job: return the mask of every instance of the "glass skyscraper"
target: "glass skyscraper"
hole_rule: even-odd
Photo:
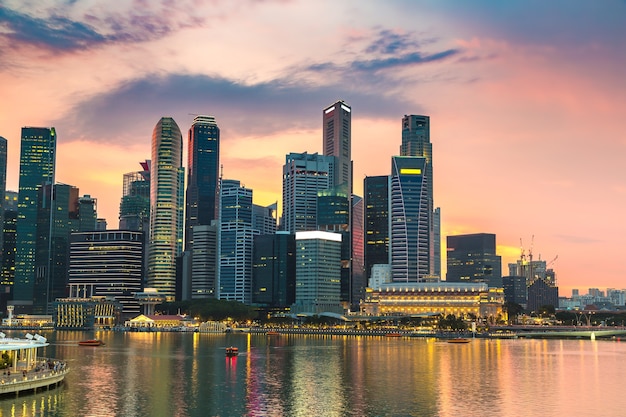
[[[390,211],[389,215],[390,233],[390,254],[391,276],[393,282],[420,282],[430,275],[430,266],[429,257],[432,244],[430,229],[432,213],[429,209],[427,166],[427,158],[395,156],[392,160],[392,172],[390,182]]]
[[[388,264],[389,258],[389,176],[371,176],[364,179],[364,247],[364,270],[368,283],[372,273],[372,266],[378,264]]]
[[[236,180],[222,180],[220,188],[220,223],[219,232],[219,288],[218,299],[239,301],[250,305],[252,292],[252,261],[254,236],[259,235],[259,231],[253,227],[252,190],[244,187]]]
[[[46,184],[54,184],[55,178],[55,164],[57,136],[54,128],[30,127],[23,127],[21,134],[20,167],[18,199],[18,215],[16,227],[16,253],[13,304],[17,306],[16,313],[23,309],[20,306],[32,306],[35,278],[35,259],[37,232],[37,217],[39,188]],[[28,307],[23,307],[27,311],[31,309]]]
[[[174,301],[176,293],[176,259],[182,252],[183,227],[184,169],[182,165],[182,154],[183,148],[181,131],[175,121],[170,117],[163,117],[154,128],[152,138],[152,153],[150,178],[151,182],[150,187],[150,231],[148,251],[147,286],[155,289],[169,301]]]
[[[421,157],[425,159],[425,163],[423,175],[426,181],[426,195],[424,196],[428,201],[428,224],[429,233],[428,244],[428,275],[433,276],[440,272],[440,253],[436,252],[435,248],[441,246],[436,243],[440,241],[440,231],[434,226],[439,225],[439,221],[435,219],[435,216],[439,216],[439,212],[435,213],[433,191],[433,159],[432,144],[430,140],[430,120],[429,116],[417,115],[405,115],[402,120],[402,142],[400,148],[400,156],[404,156]]]
[[[80,226],[79,211],[79,191],[77,187],[64,184],[47,185],[39,188],[35,266],[35,278],[32,313],[37,314],[52,314],[53,303],[58,298],[67,297],[67,276],[69,256],[69,242],[71,232],[78,231]]]
[[[200,115],[195,117],[188,136],[188,154],[185,227],[185,250],[189,250],[193,240],[193,226],[198,225],[210,225],[212,220],[216,219],[216,212],[217,190],[219,179],[219,159],[220,131],[214,117]]]
[[[488,233],[479,233],[475,234],[447,236],[447,265],[446,282],[480,282],[488,284],[489,287],[502,287],[501,261],[501,257],[496,254],[496,235]]]

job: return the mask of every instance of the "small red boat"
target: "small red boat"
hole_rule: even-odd
[[[105,344],[100,340],[96,339],[90,339],[88,340],[83,340],[78,342],[78,345],[81,346],[100,346]]]
[[[232,347],[232,346],[226,348],[226,356],[230,357],[237,356],[239,352],[237,347]]]
[[[388,337],[402,337],[402,334],[401,333],[393,332],[391,333],[386,333],[385,336]]]

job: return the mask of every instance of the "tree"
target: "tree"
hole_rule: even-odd
[[[504,309],[507,313],[509,322],[514,323],[512,324],[517,324],[517,316],[523,313],[524,309],[523,308],[520,304],[510,301],[506,301],[503,307]]]

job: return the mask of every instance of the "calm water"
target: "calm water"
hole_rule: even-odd
[[[52,332],[46,335],[52,343],[44,352],[48,356],[66,359],[72,368],[64,386],[49,391],[0,400],[0,416],[150,416],[486,416],[625,416],[626,398],[622,386],[626,371],[626,343],[614,341],[564,340],[476,340],[464,345],[447,344],[433,339],[289,335],[273,336],[241,334],[222,335],[171,333],[133,333],[99,332],[95,336],[107,342],[103,347],[78,347],[76,341],[95,335],[79,332]],[[226,359],[223,348],[231,345],[239,347],[240,356]]]

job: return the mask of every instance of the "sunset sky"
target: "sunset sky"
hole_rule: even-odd
[[[98,198],[98,215],[107,219],[109,228],[117,228],[123,173],[141,170],[139,162],[149,158],[152,129],[162,116],[173,116],[186,139],[194,114],[214,115],[221,130],[221,162],[225,178],[237,179],[253,190],[255,203],[267,205],[280,200],[282,167],[287,152],[322,152],[322,108],[341,98],[352,107],[352,151],[356,194],[362,195],[363,177],[390,174],[391,156],[399,154],[403,114],[430,115],[433,150],[435,207],[441,207],[443,243],[446,235],[484,232],[497,234],[498,253],[503,259],[503,275],[508,273],[507,263],[518,260],[522,247],[536,259],[553,260],[561,295],[569,295],[572,288],[626,288],[626,274],[618,262],[626,253],[626,17],[626,1],[416,1],[164,0],[68,1],[0,0],[0,135],[8,140],[7,190],[18,190],[20,133],[23,126],[55,127],[58,133],[57,182],[78,186],[80,194]]]

